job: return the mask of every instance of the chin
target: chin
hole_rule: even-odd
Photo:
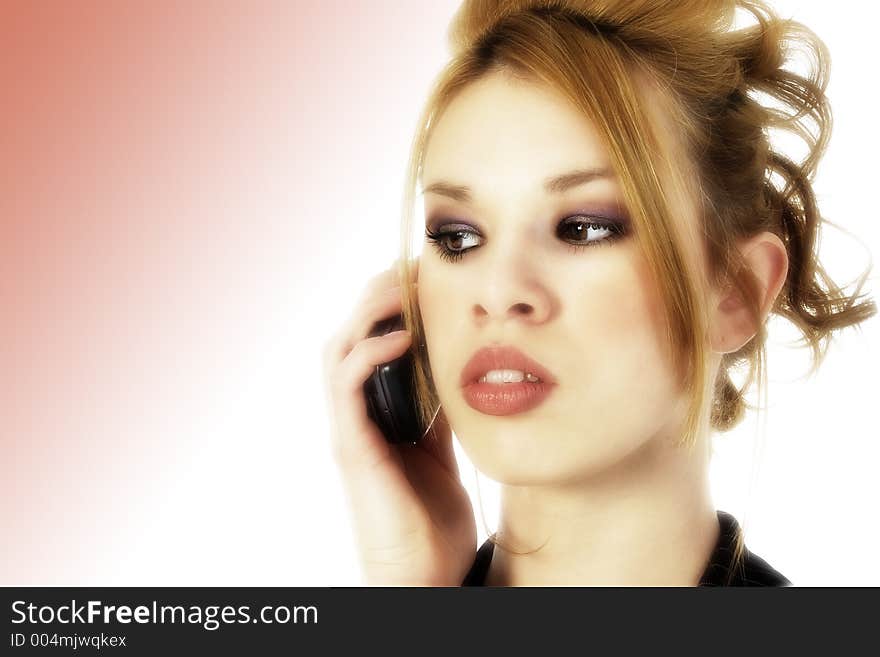
[[[627,440],[622,436],[616,439],[608,431],[585,435],[581,430],[567,434],[565,427],[551,428],[545,426],[538,433],[525,427],[488,428],[480,423],[468,423],[455,432],[463,449],[476,468],[487,477],[501,484],[514,486],[566,485],[600,477],[604,474],[618,473],[632,458],[641,453],[650,441]]]
[[[510,429],[493,431],[471,426],[470,431],[462,429],[455,434],[469,459],[482,474],[499,483],[514,486],[557,484],[561,481],[577,477],[589,464],[582,463],[566,450],[549,444],[531,432],[519,432]]]

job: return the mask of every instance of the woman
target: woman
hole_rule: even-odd
[[[464,1],[450,29],[453,58],[438,78],[419,125],[410,162],[400,261],[373,281],[353,316],[325,348],[327,388],[333,414],[333,448],[350,499],[366,583],[385,585],[787,585],[789,580],[746,548],[735,518],[713,507],[708,482],[711,430],[729,430],[744,416],[744,392],[756,377],[763,383],[764,324],[771,311],[787,318],[801,330],[819,366],[830,331],[861,322],[877,311],[870,299],[857,304],[829,280],[813,252],[821,222],[809,182],[828,140],[831,121],[826,95],[827,54],[821,41],[802,25],[780,20],[761,1],[621,0],[478,2]],[[397,358],[413,349],[418,408],[429,435],[416,445],[390,445],[367,415],[361,386],[377,365]],[[451,428],[474,464],[503,487],[500,529],[477,551],[473,508],[460,480],[451,442]],[[805,138],[810,154],[799,164],[770,149],[766,128],[790,129]],[[415,185],[423,187],[426,248],[417,263],[408,253]],[[807,44],[816,58],[809,78],[783,69],[787,41]],[[401,312],[408,330],[368,338],[375,322]],[[735,32],[731,29],[736,6],[752,12],[758,24]],[[755,91],[771,96],[786,109],[776,111],[757,102]],[[740,389],[729,374],[745,363],[750,368]]]

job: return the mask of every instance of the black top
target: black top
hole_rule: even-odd
[[[720,525],[720,535],[698,586],[791,586],[791,582],[758,556],[750,552],[746,546],[743,554],[742,567],[736,569],[729,584],[726,580],[730,570],[736,543],[737,532],[741,531],[735,518],[730,514],[719,510],[717,513]],[[488,538],[479,549],[474,562],[461,586],[485,586],[485,581],[495,546]]]

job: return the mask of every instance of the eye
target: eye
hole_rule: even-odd
[[[441,258],[448,261],[453,262],[459,260],[463,257],[464,253],[475,245],[466,246],[465,242],[472,241],[479,236],[472,230],[468,228],[458,228],[460,229],[433,231],[426,228],[426,236],[427,240],[434,244]]]
[[[618,222],[586,216],[580,216],[571,220],[567,220],[560,224],[557,231],[558,236],[569,241],[575,250],[585,247],[608,245],[624,236],[626,232],[625,224]]]
[[[617,221],[584,215],[576,215],[565,220],[557,226],[556,235],[570,244],[574,251],[587,247],[608,245],[627,234],[626,224]],[[466,252],[480,245],[481,236],[470,227],[450,225],[437,230],[426,229],[426,239],[433,244],[442,259],[452,262],[460,260]]]

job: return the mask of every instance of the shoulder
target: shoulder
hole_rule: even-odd
[[[751,552],[748,552],[744,560],[741,581],[741,586],[770,586],[785,587],[792,586],[791,582],[777,570],[768,564],[765,560]]]
[[[733,514],[718,510],[718,520],[721,531],[718,537],[718,542],[700,581],[700,586],[792,586],[791,581],[763,559],[749,549],[744,540],[742,529]],[[741,549],[741,558],[737,559],[735,555],[739,552],[738,545]]]
[[[741,527],[733,515],[720,510],[717,513],[721,530],[717,544],[700,584],[704,586],[792,586],[791,582],[765,560],[748,549],[743,539]],[[742,546],[742,558],[738,561],[734,556],[737,551],[737,542]]]

